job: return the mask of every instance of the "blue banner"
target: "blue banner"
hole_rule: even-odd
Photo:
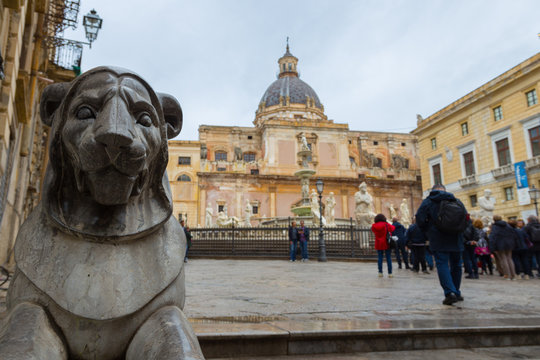
[[[525,161],[521,161],[514,164],[515,170],[515,176],[516,180],[517,188],[518,189],[528,188],[528,181],[526,169],[525,165]]]

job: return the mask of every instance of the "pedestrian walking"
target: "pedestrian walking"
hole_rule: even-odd
[[[468,216],[466,209],[459,199],[456,199],[453,194],[445,191],[445,187],[441,184],[435,185],[427,198],[423,200],[416,214],[416,223],[429,240],[429,246],[435,258],[439,281],[445,296],[442,304],[449,305],[464,300],[460,290],[462,272],[461,263],[461,253],[464,247],[462,233],[466,227]]]
[[[527,218],[527,224],[524,229],[527,234],[532,245],[530,252],[532,256],[532,260],[531,264],[536,263],[537,275],[540,279],[540,224],[537,216],[532,215]]]
[[[288,231],[290,256],[290,261],[293,262],[296,260],[296,256],[298,241],[298,230],[296,226],[296,221],[292,221],[290,226],[289,227]]]
[[[377,214],[374,219],[374,224],[372,224],[371,229],[375,236],[375,245],[374,245],[378,255],[378,271],[379,277],[383,277],[383,271],[382,267],[383,261],[383,256],[386,257],[388,273],[388,277],[391,278],[393,277],[392,272],[392,268],[391,251],[390,246],[388,240],[387,240],[389,236],[392,236],[392,233],[395,229],[395,227],[387,222],[386,217],[382,214]]]
[[[185,221],[182,219],[180,222],[186,238],[186,250],[184,260],[185,263],[189,262],[188,261],[188,253],[190,248],[192,244],[192,235],[189,229],[189,227],[185,226]]]
[[[395,252],[396,252],[396,259],[398,264],[398,268],[402,270],[402,261],[404,264],[406,269],[410,269],[408,255],[406,248],[406,240],[405,236],[406,230],[404,226],[399,222],[397,216],[392,219],[392,225],[396,228],[392,233],[392,235],[397,237]]]
[[[418,274],[421,265],[422,273],[429,274],[427,270],[425,250],[426,246],[426,237],[422,230],[418,226],[413,218],[413,224],[409,226],[407,230],[405,235],[407,247],[411,250],[414,263],[413,262],[412,270]]]
[[[482,274],[486,274],[489,269],[489,275],[493,275],[493,263],[491,258],[491,254],[489,250],[488,243],[488,239],[487,235],[483,229],[484,227],[482,220],[478,219],[473,220],[473,225],[478,235],[478,242],[476,247],[475,252],[478,257],[481,264]]]
[[[521,276],[521,278],[527,280],[534,277],[532,273],[528,245],[529,241],[527,233],[523,229],[518,226],[518,220],[509,220],[508,223],[514,230],[518,236],[518,241],[515,248],[512,251],[512,259],[514,263],[516,275],[517,277]]]
[[[504,221],[500,215],[494,215],[493,218],[492,230],[489,236],[489,240],[490,250],[496,253],[497,256],[498,268],[506,279],[511,280],[515,280],[516,276],[514,263],[512,259],[512,251],[516,246],[519,240],[518,235],[514,229]]]
[[[310,239],[310,229],[306,227],[305,228],[304,222],[302,219],[300,222],[300,226],[297,231],[298,231],[298,238],[300,242],[301,252],[302,258],[301,262],[305,262],[309,260],[308,251],[308,243]]]
[[[471,279],[479,279],[478,270],[477,259],[475,251],[479,239],[478,234],[473,225],[472,221],[469,220],[467,227],[463,233],[464,241],[464,249],[462,255],[465,271],[468,275],[464,278]]]

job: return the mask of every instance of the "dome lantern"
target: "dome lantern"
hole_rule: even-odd
[[[278,60],[279,68],[279,74],[278,79],[286,76],[293,76],[298,77],[297,67],[298,59],[290,53],[288,41],[288,36],[287,41],[286,50],[285,54]]]

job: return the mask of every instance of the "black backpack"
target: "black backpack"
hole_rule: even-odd
[[[530,241],[534,243],[540,243],[540,224],[536,223],[534,223],[528,226],[529,230],[528,232],[531,238]]]
[[[434,220],[435,225],[439,231],[446,233],[458,234],[463,232],[467,227],[467,212],[464,206],[454,198],[440,201],[437,216]]]

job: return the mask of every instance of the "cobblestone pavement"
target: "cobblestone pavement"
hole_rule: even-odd
[[[394,278],[388,278],[386,272],[383,278],[377,277],[377,263],[332,261],[321,263],[316,261],[302,262],[291,262],[284,260],[227,260],[191,259],[186,265],[186,284],[187,294],[185,312],[188,318],[246,322],[278,320],[381,320],[438,319],[455,318],[474,319],[540,316],[540,279],[508,281],[496,275],[481,275],[479,280],[462,279],[462,291],[465,301],[453,306],[442,305],[443,293],[438,281],[436,270],[429,275],[417,274],[411,271],[394,269]]]

